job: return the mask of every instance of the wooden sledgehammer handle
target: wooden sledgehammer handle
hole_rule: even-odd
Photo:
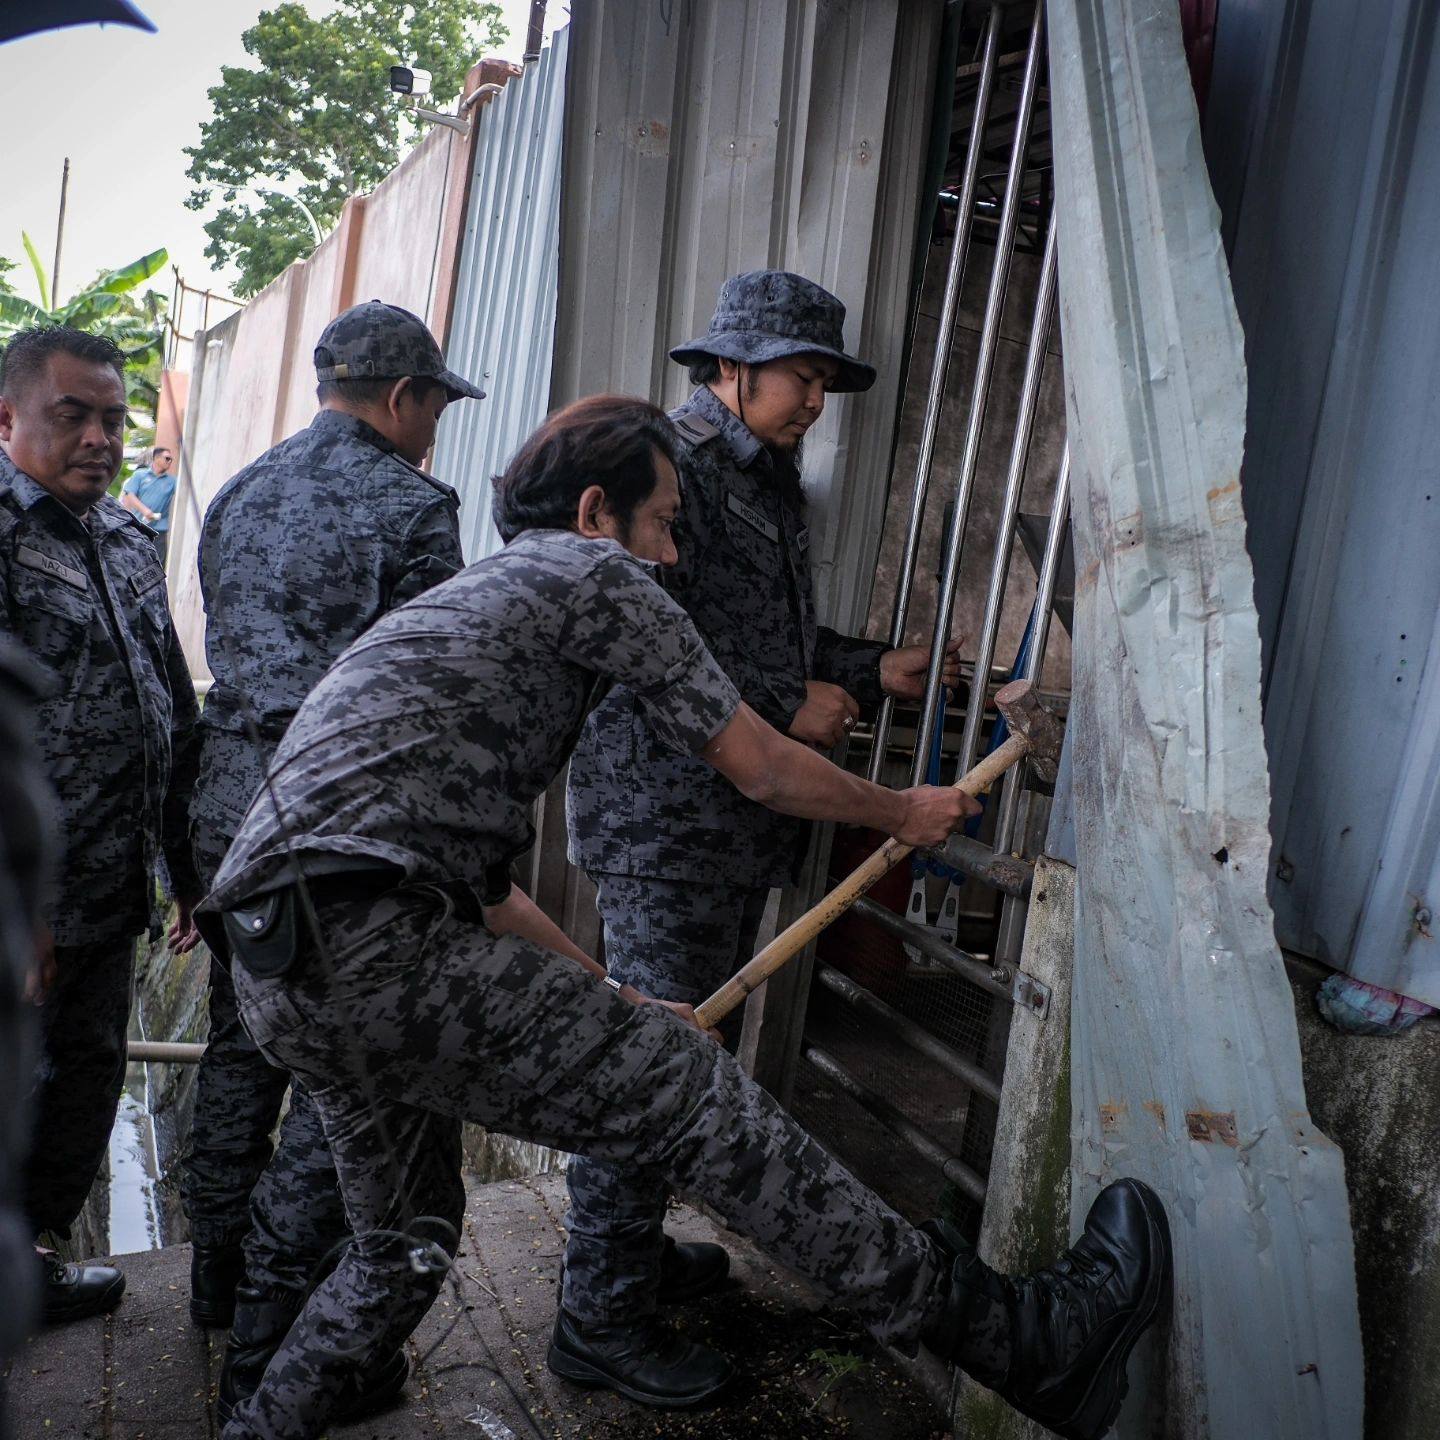
[[[911,853],[913,848],[891,838],[828,894],[753,957],[740,971],[695,1009],[696,1018],[704,1028],[712,1028],[845,911],[893,867]],[[1030,743],[1023,735],[1012,735],[956,782],[954,787],[974,797],[986,792],[996,780],[1030,751]]]

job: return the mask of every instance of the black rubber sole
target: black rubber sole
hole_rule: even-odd
[[[1161,1201],[1148,1187],[1133,1185],[1149,1223],[1152,1247],[1159,1261],[1135,1314],[1111,1343],[1080,1406],[1063,1425],[1045,1419],[1064,1440],[1099,1440],[1112,1429],[1128,1392],[1127,1364],[1135,1345],[1163,1311],[1169,1310],[1173,1269],[1173,1253],[1168,1221]]]
[[[570,1383],[584,1388],[610,1390],[635,1403],[650,1408],[672,1410],[698,1409],[718,1399],[729,1386],[732,1377],[728,1375],[718,1384],[685,1396],[661,1396],[631,1386],[598,1367],[561,1349],[552,1340],[547,1353],[547,1368],[554,1374]]]

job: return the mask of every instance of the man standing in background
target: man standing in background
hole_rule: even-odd
[[[419,317],[374,299],[342,313],[321,334],[314,354],[321,410],[309,427],[280,443],[228,481],[208,509],[199,540],[199,569],[207,620],[206,655],[215,682],[205,704],[200,772],[193,808],[194,858],[207,890],[263,780],[272,755],[301,703],[343,650],[381,617],[463,568],[456,492],[417,467],[433,447],[439,416],[452,400],[483,397],[482,391],[446,369],[439,346]],[[182,1196],[193,1239],[191,1313],[200,1324],[233,1329],[219,1386],[222,1412],[248,1395],[303,1304],[325,1247],[348,1233],[323,1132],[310,1098],[297,1088],[285,1124],[284,1165],[265,1170],[289,1075],[266,1062],[240,1024],[231,977],[218,957],[211,960],[210,1036],[198,1079],[191,1145],[182,1173]],[[356,1404],[376,1403],[405,1382],[403,1353]],[[326,1236],[319,1253],[301,1237]]]
[[[25,1203],[33,1235],[68,1236],[103,1162],[124,1078],[136,936],[153,920],[156,874],[163,863],[180,910],[170,938],[180,951],[197,940],[191,914],[200,892],[191,864],[187,817],[196,751],[197,700],[169,613],[163,570],[144,526],[106,494],[120,468],[127,411],[123,353],[109,340],[64,326],[22,330],[7,346],[0,364],[0,625],[47,669],[53,687],[34,712],[44,775],[54,789],[64,856],[54,893],[41,911],[41,1048],[33,1090],[34,1141],[26,1175]],[[44,1316],[50,1322],[77,1319],[113,1308],[124,1292],[124,1276],[111,1266],[68,1263],[42,1250]]]
[[[670,416],[677,433],[682,507],[672,528],[677,560],[660,577],[747,703],[779,733],[826,751],[847,735],[865,704],[921,697],[930,652],[923,646],[899,648],[849,637],[817,624],[810,567],[811,531],[800,481],[800,450],[829,393],[865,391],[875,382],[874,368],[844,352],[842,302],[802,276],[767,269],[734,277],[723,285],[707,335],[671,351],[697,388]],[[609,974],[660,1000],[699,1004],[751,956],[770,888],[794,883],[809,842],[809,825],[749,800],[700,759],[676,749],[652,729],[635,694],[618,685],[595,707],[568,770],[570,857],[596,882]],[[703,1296],[725,1279],[729,1258],[719,1245],[678,1245],[661,1232],[666,1197],[654,1179],[606,1162],[577,1157],[567,1169],[571,1205],[562,1302],[571,1344],[610,1386],[640,1403],[673,1404],[678,1392],[697,1403],[725,1383],[729,1362],[700,1345],[679,1343],[655,1318],[655,1305]],[[721,1029],[734,1050],[741,1016],[737,1011]],[[959,683],[953,645],[943,672],[946,684]]]
[[[136,470],[122,486],[120,504],[140,519],[156,538],[162,566],[166,563],[171,516],[176,480],[173,471],[174,455],[167,447],[157,446],[152,450],[149,464]]]

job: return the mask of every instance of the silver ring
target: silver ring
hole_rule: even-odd
[[[854,717],[847,716],[843,722],[843,728],[848,732],[852,730],[856,722]]]

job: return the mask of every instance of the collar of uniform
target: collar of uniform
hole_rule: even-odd
[[[336,410],[322,409],[311,422],[310,428],[347,435],[360,440],[386,453],[396,454],[396,447],[383,435],[364,421],[355,416]]]
[[[725,404],[708,385],[700,385],[692,394],[682,408],[686,412],[696,413],[714,425],[740,468],[747,468],[758,458],[768,462],[769,453],[755,436]]]
[[[22,509],[29,510],[45,499],[53,499],[49,492],[25,472],[19,469],[5,452],[0,451],[0,483],[7,487],[14,496]]]

